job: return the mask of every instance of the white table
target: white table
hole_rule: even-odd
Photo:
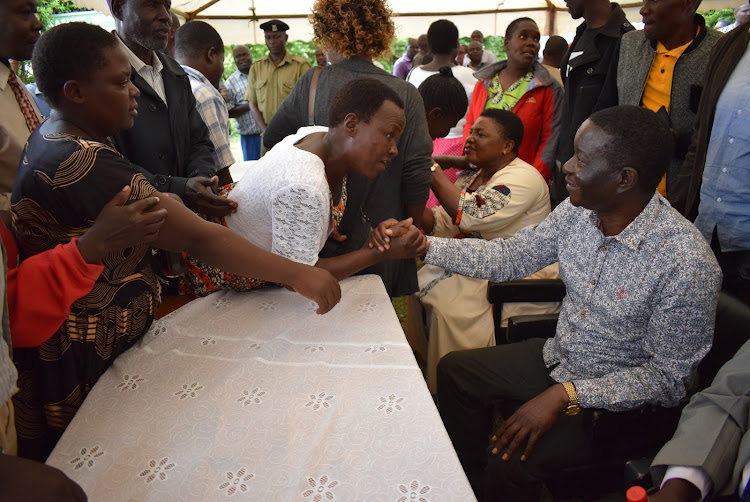
[[[156,323],[140,344],[121,356],[97,383],[47,462],[59,468],[83,487],[92,501],[146,500],[297,500],[318,502],[339,501],[471,501],[474,497],[379,277],[363,276],[342,281],[343,301],[327,315],[316,316],[314,303],[282,288],[243,293],[220,292],[190,303]]]

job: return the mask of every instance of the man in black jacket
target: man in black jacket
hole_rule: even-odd
[[[236,209],[234,201],[215,196],[211,188],[217,184],[216,168],[211,156],[213,149],[205,124],[197,111],[188,76],[176,61],[160,52],[166,49],[170,28],[169,0],[111,0],[110,8],[116,23],[116,32],[131,63],[131,80],[140,91],[138,102],[138,115],[132,128],[115,136],[116,147],[123,155],[146,171],[147,178],[159,191],[176,193],[193,211],[213,217],[223,217]]]
[[[584,18],[584,22],[578,26],[574,40],[560,67],[565,88],[565,95],[561,133],[559,139],[555,168],[552,174],[551,196],[554,203],[560,203],[568,196],[561,168],[573,155],[573,143],[577,130],[591,114],[604,84],[615,47],[623,34],[634,29],[628,21],[619,5],[608,0],[566,0],[572,19]]]

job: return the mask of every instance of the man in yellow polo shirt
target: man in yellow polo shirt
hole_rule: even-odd
[[[614,62],[618,71],[609,73],[603,94],[596,109],[619,105],[631,105],[642,106],[658,113],[670,126],[676,136],[675,151],[665,177],[657,190],[672,202],[684,196],[688,188],[690,172],[679,172],[690,144],[693,122],[702,90],[703,82],[712,47],[721,36],[719,32],[706,27],[704,18],[696,13],[701,0],[644,0],[641,12],[645,29],[623,34],[620,50]]]
[[[246,99],[250,106],[250,113],[261,130],[261,135],[265,132],[267,125],[283,101],[290,94],[297,80],[312,66],[305,59],[288,53],[286,47],[288,25],[280,20],[272,20],[259,25],[264,31],[266,45],[269,51],[269,55],[256,61],[250,69]]]

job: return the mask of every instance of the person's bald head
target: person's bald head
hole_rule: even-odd
[[[557,68],[559,68],[568,49],[568,42],[562,37],[555,35],[549,38],[543,51],[543,64]]]
[[[475,30],[471,33],[470,40],[473,41],[477,41],[481,44],[484,44],[484,38],[483,33],[479,30]]]
[[[468,47],[467,54],[471,62],[476,66],[481,62],[483,53],[483,47],[481,43],[476,40],[472,40]]]
[[[238,45],[232,51],[235,64],[237,68],[241,73],[245,74],[249,74],[249,70],[253,62],[251,53],[249,49],[246,45]]]

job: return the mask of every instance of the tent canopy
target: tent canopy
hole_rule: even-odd
[[[461,36],[469,36],[472,31],[478,29],[486,35],[503,35],[506,27],[515,18],[526,16],[535,20],[544,35],[574,32],[581,20],[572,20],[563,0],[473,0],[466,10],[461,11],[456,7],[461,4],[453,0],[431,0],[427,2],[418,1],[390,0],[389,4],[395,15],[394,20],[399,38],[414,37],[426,32],[431,22],[441,18],[449,19],[457,25]],[[185,20],[199,19],[207,22],[218,30],[226,44],[263,43],[264,37],[259,25],[268,19],[282,19],[290,26],[289,35],[290,40],[311,40],[313,35],[309,21],[313,0],[172,0],[172,11]],[[642,2],[622,1],[621,5],[632,22],[642,21],[639,12]],[[107,14],[109,10],[105,0],[73,0],[77,5],[90,7]],[[730,0],[703,0],[700,10],[720,9],[726,7]]]

